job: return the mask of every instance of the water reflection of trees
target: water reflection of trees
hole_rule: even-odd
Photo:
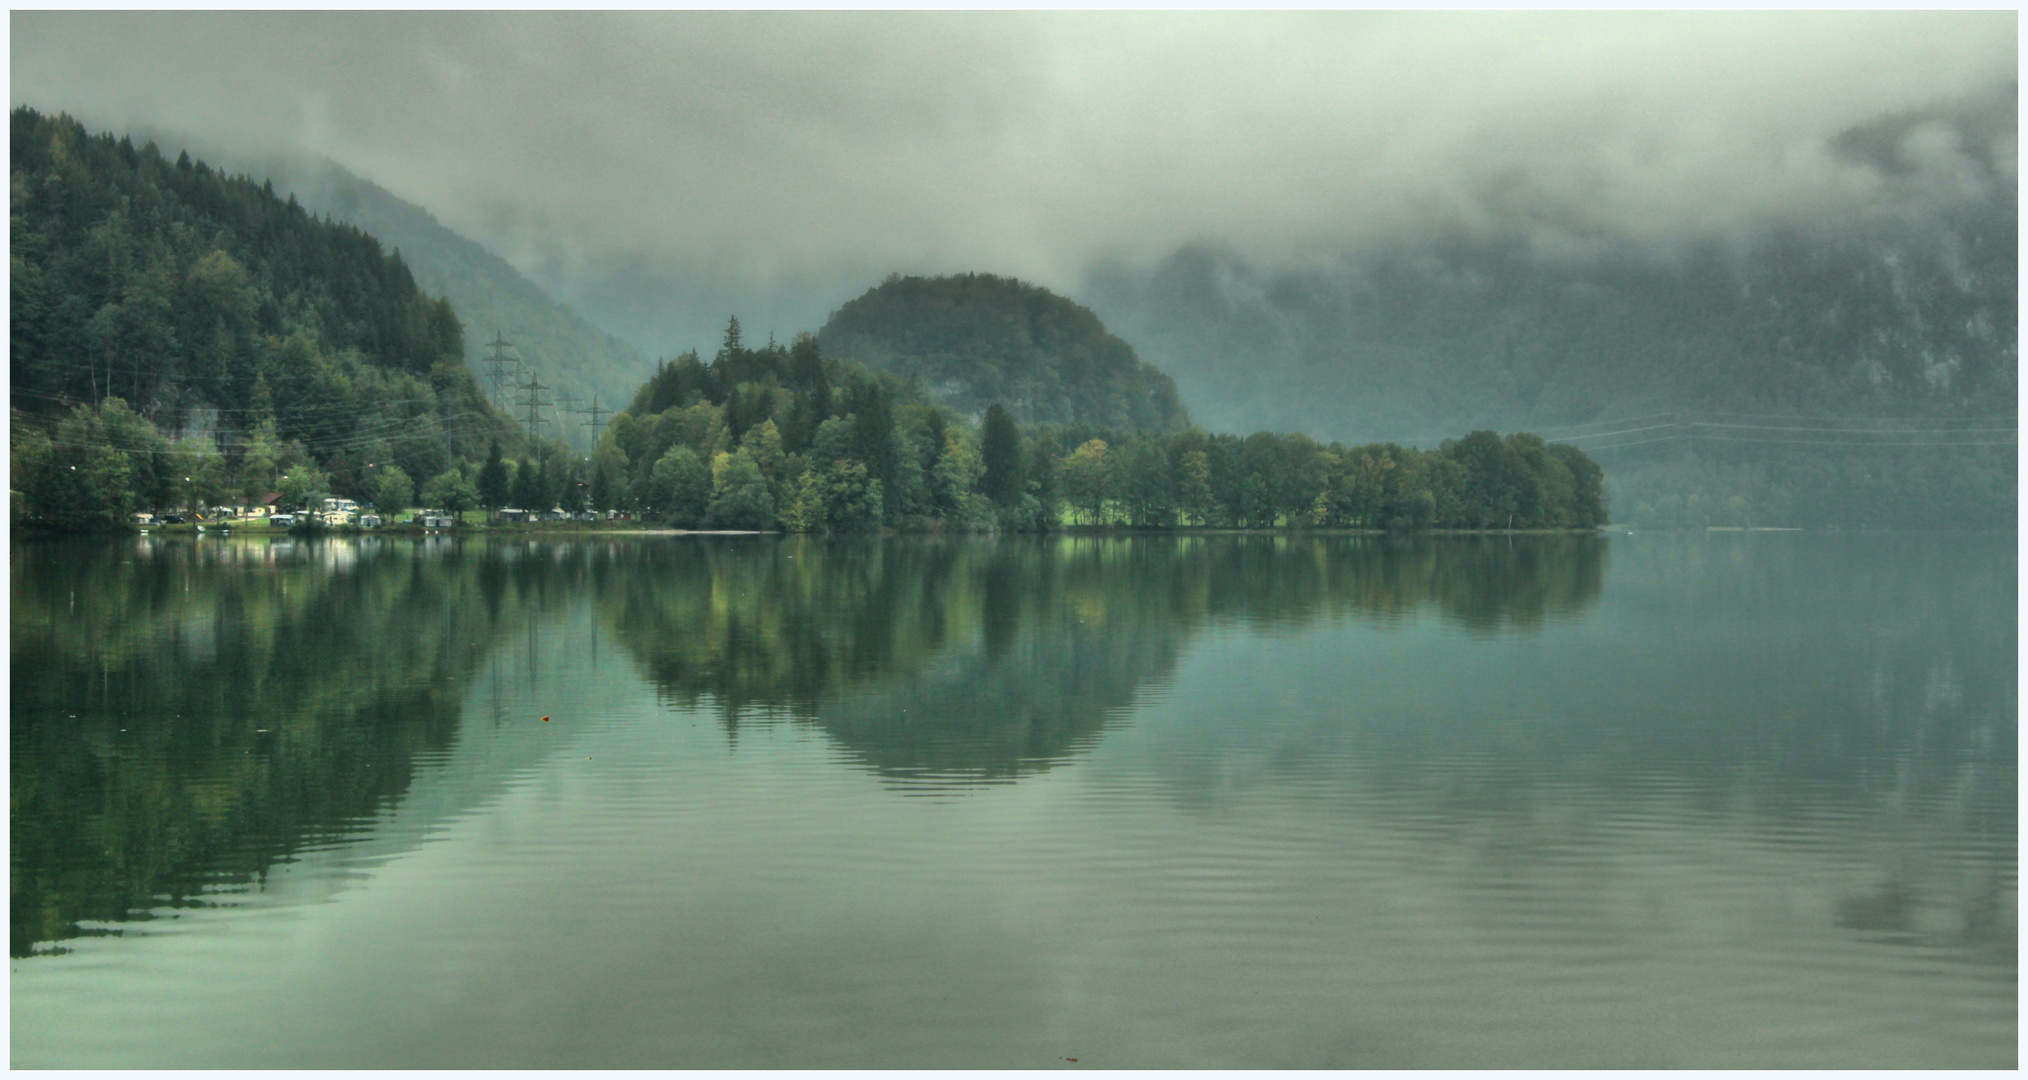
[[[533,632],[534,619],[588,593],[654,684],[672,701],[714,706],[730,729],[769,716],[816,724],[852,759],[888,778],[972,783],[1015,778],[1075,757],[1141,690],[1166,678],[1190,633],[1227,618],[1274,624],[1431,610],[1485,629],[1527,629],[1597,597],[1603,545],[1561,538],[1384,541],[1377,538],[1206,537],[857,540],[688,539],[639,541],[172,539],[146,537],[92,544],[17,542],[11,560],[11,952],[15,954],[248,882],[307,848],[359,837],[379,813],[406,795],[421,764],[451,747],[468,681],[508,633]]]
[[[486,558],[448,546],[433,552],[413,544],[172,541],[145,539],[87,546],[17,543],[12,559],[11,954],[83,932],[79,924],[129,919],[158,906],[187,904],[209,888],[252,880],[297,850],[352,832],[407,790],[419,756],[446,749],[456,732],[461,685],[488,650],[500,624],[500,600],[481,589]]]
[[[1159,537],[862,540],[705,540],[617,547],[596,563],[596,594],[623,642],[670,701],[715,707],[730,732],[760,716],[814,722],[863,763],[890,776],[1003,778],[1050,767],[1075,752],[1142,688],[1166,678],[1186,637],[1209,621],[1227,619],[1290,627],[1324,618],[1399,615],[1432,609],[1477,630],[1524,630],[1593,602],[1603,579],[1604,540],[1591,538]]]

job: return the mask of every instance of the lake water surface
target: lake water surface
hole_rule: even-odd
[[[1697,533],[1590,537],[1232,537],[818,540],[764,538],[428,539],[153,538],[12,546],[11,1052],[15,1067],[2014,1067],[2017,1035],[2016,544],[2010,536]]]

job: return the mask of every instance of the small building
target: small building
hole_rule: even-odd
[[[284,528],[292,527],[296,522],[295,514],[276,512],[268,515],[267,519],[270,526]]]
[[[383,524],[383,520],[377,513],[365,512],[359,515],[357,519],[357,525],[362,528],[378,528]]]
[[[454,518],[447,512],[440,510],[423,510],[421,517],[421,522],[424,528],[451,528],[454,524]]]
[[[498,510],[498,520],[503,522],[520,523],[531,519],[530,512],[519,508],[504,507]]]
[[[135,524],[143,526],[153,524],[155,519],[153,514],[146,512],[137,512],[132,515]]]

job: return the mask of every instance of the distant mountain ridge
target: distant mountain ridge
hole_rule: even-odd
[[[1434,235],[1278,268],[1216,243],[1188,245],[1152,267],[1105,269],[1092,274],[1078,295],[1174,379],[1198,420],[1217,431],[1303,430],[1322,440],[1392,440],[1427,446],[1451,432],[1484,428],[1535,431],[1595,453],[1616,482],[1615,517],[1664,524],[2011,524],[2013,501],[2012,445],[2018,387],[2018,233],[2015,90],[2011,85],[1989,97],[1876,120],[1834,139],[1830,150],[1871,185],[1844,209],[1769,223],[1746,234],[1666,246],[1595,232],[1560,252],[1537,241],[1556,224],[1520,213],[1494,229]],[[1707,508],[1737,498],[1742,508],[1715,515]]]

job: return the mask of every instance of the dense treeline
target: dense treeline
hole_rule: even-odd
[[[1063,525],[1418,528],[1591,528],[1607,522],[1602,472],[1582,451],[1528,434],[1473,433],[1428,452],[1392,444],[1323,445],[1301,434],[1214,435],[1201,431],[1125,431],[1094,425],[1021,425],[998,403],[989,406],[978,429],[927,399],[919,384],[826,358],[817,339],[804,333],[789,346],[744,347],[736,318],[712,363],[689,354],[661,365],[612,424],[591,459],[586,497],[593,507],[637,510],[686,527],[844,531],[892,528],[1047,530]]]
[[[894,276],[838,309],[817,334],[826,352],[924,383],[935,399],[974,416],[995,402],[1004,404],[1020,422],[1083,423],[1122,429],[1177,430],[1189,423],[1171,378],[1138,358],[1132,346],[1109,332],[1089,309],[1033,285],[984,273],[930,278]]]
[[[316,218],[266,185],[106,135],[90,135],[73,119],[18,108],[11,115],[10,230],[10,332],[15,484],[30,518],[65,526],[119,522],[129,509],[175,503],[194,494],[333,493],[370,499],[393,470],[415,482],[443,474],[498,440],[519,452],[533,449],[509,420],[487,402],[464,363],[463,330],[450,304],[420,292],[401,258],[358,229]]]
[[[693,352],[661,365],[607,429],[590,461],[587,495],[595,508],[638,510],[686,527],[852,531],[878,528],[985,527],[993,524],[993,507],[976,489],[983,466],[977,441],[967,426],[925,396],[917,384],[824,357],[815,336],[801,333],[792,344],[746,348],[735,318],[715,359],[706,365]]]

